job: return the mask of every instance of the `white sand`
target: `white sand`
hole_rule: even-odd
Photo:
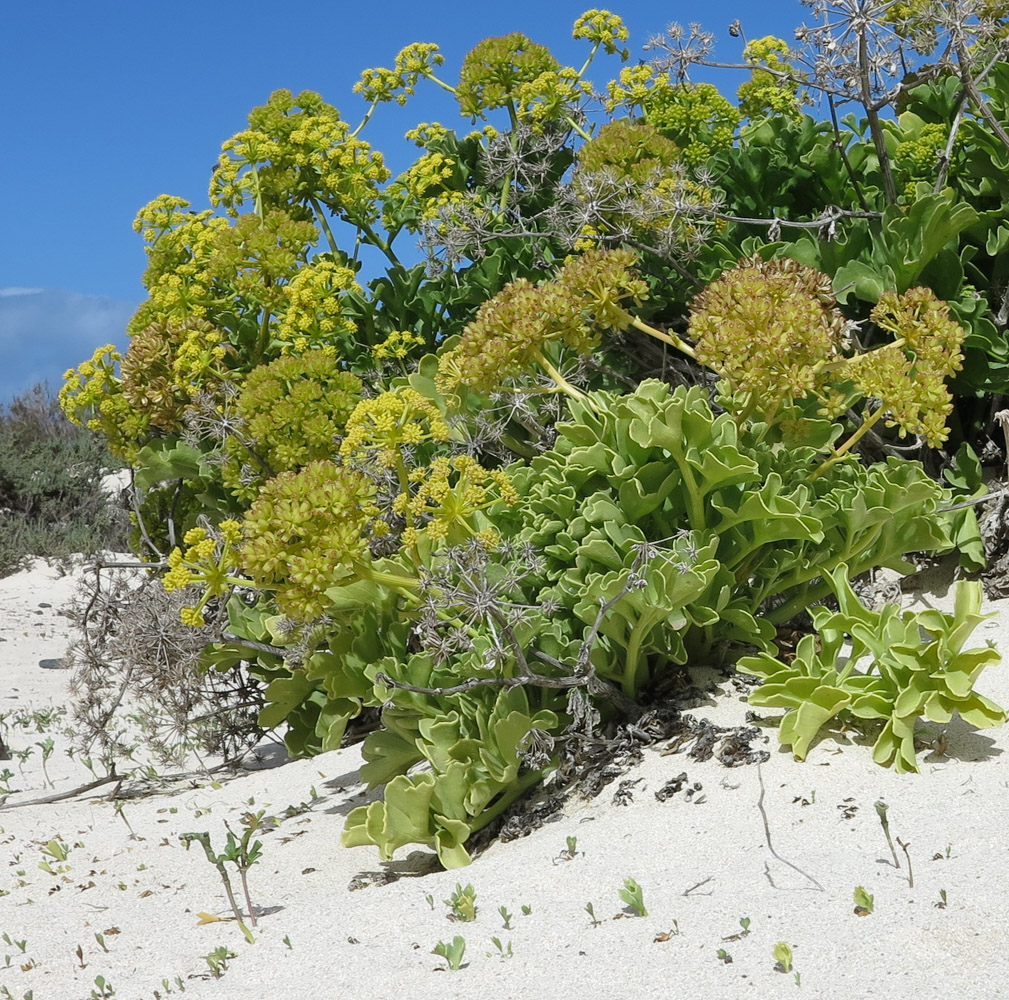
[[[759,808],[758,770],[652,751],[625,777],[641,779],[628,806],[611,803],[617,782],[524,839],[495,845],[467,869],[408,877],[351,891],[349,882],[363,872],[403,871],[409,864],[382,865],[374,848],[343,849],[338,840],[346,813],[365,799],[356,747],[220,779],[190,781],[177,792],[126,801],[123,811],[137,837],[102,796],[111,785],[60,803],[17,807],[17,802],[48,793],[37,746],[20,773],[17,760],[0,762],[15,773],[0,823],[0,985],[19,1000],[30,990],[34,1000],[88,999],[99,975],[123,998],[167,997],[180,976],[187,997],[358,998],[450,997],[497,998],[969,997],[978,1000],[1007,996],[1007,897],[1009,729],[976,732],[956,720],[947,730],[946,754],[924,754],[921,775],[898,775],[872,764],[868,746],[824,740],[799,764],[768,734],[771,759],[761,767],[772,840],[777,852],[818,881],[823,891],[769,853]],[[67,705],[69,672],[56,666],[66,645],[67,622],[57,613],[76,583],[40,564],[0,582],[0,708],[13,751],[55,738],[47,768],[57,791],[73,788],[92,777],[67,754],[62,722],[43,732],[9,724],[15,712]],[[226,819],[238,830],[241,812],[265,808],[282,822],[264,837],[263,858],[248,874],[252,896],[260,913],[255,945],[248,945],[234,921],[199,924],[198,913],[230,914],[221,883],[197,844],[187,853],[178,834],[206,830],[221,850]],[[729,685],[694,714],[724,724],[742,723],[747,705]],[[915,886],[909,888],[906,862],[895,869],[873,803],[887,801],[892,835],[909,843]],[[475,923],[450,922],[444,901],[458,882],[473,884],[478,897]],[[467,943],[463,969],[449,973],[430,949],[459,934]],[[997,602],[999,614],[975,636],[1009,651],[1009,603]],[[618,894],[628,876],[642,885],[648,917],[625,916]],[[660,804],[653,793],[683,770],[704,788],[689,801],[683,791]],[[1008,663],[988,669],[978,689],[1009,705]],[[802,983],[776,969],[771,948],[789,942]],[[204,957],[222,945],[235,952],[220,980],[211,978]],[[860,884],[876,897],[874,913],[855,915],[852,890]],[[72,848],[62,865],[45,857],[41,847],[57,836]],[[284,807],[310,801],[313,787],[319,797],[310,810],[284,820]],[[577,856],[559,860],[570,836],[577,837]],[[750,919],[748,935],[730,941],[743,916]],[[404,852],[414,867],[428,858],[428,851]],[[927,598],[947,607],[944,586]],[[593,927],[584,906],[589,901],[601,923]],[[510,930],[504,929],[500,906],[512,913]],[[493,936],[513,955],[500,959]],[[716,957],[720,947],[733,957],[730,965]],[[56,875],[38,868],[47,859]]]

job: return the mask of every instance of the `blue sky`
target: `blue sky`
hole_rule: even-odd
[[[482,38],[518,30],[546,45],[561,62],[580,65],[589,47],[570,38],[573,20],[593,4],[584,0],[513,0],[499,4],[449,0],[283,4],[252,0],[230,7],[190,1],[112,0],[88,4],[63,0],[43,4],[14,1],[4,7],[5,52],[0,64],[0,97],[6,137],[0,166],[0,405],[41,378],[58,387],[62,372],[110,340],[126,347],[125,323],[145,294],[140,281],[145,261],[141,242],[130,226],[138,208],[161,193],[179,195],[204,209],[207,183],[221,143],[244,126],[248,112],[279,88],[316,90],[354,122],[366,106],[351,88],[365,66],[391,66],[397,51],[412,41],[438,42],[446,58],[442,78],[454,83],[463,55]],[[700,20],[717,38],[716,57],[732,62],[739,59],[741,42],[728,36],[727,25],[738,17],[750,39],[771,33],[787,38],[810,12],[795,0],[712,0],[702,6],[618,0],[609,7],[631,28],[631,60],[648,57],[641,45],[672,20]],[[396,173],[410,163],[415,150],[401,136],[423,119],[465,124],[450,95],[423,82],[408,106],[381,105],[364,133]],[[619,59],[599,56],[590,75],[599,88],[619,70]],[[731,93],[737,82],[723,79],[723,89]]]

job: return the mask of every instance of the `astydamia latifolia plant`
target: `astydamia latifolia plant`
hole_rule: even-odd
[[[240,704],[259,707],[255,726],[280,729],[293,756],[340,747],[350,726],[365,731],[363,779],[384,795],[349,814],[344,843],[377,846],[385,858],[410,843],[426,845],[450,868],[471,860],[467,842],[555,768],[599,723],[634,718],[683,663],[736,660],[773,682],[779,671],[775,629],[878,565],[905,569],[907,553],[979,548],[976,521],[913,459],[969,436],[982,392],[1009,390],[1004,308],[1009,213],[998,196],[1007,74],[974,31],[957,59],[899,84],[893,117],[875,80],[834,83],[777,38],[755,34],[742,51],[749,77],[734,98],[687,77],[689,64],[709,60],[713,39],[699,27],[654,40],[655,63],[626,67],[628,29],[613,12],[590,9],[573,26],[585,58],[570,67],[521,31],[477,43],[454,74],[433,42],[409,44],[388,67],[366,69],[354,91],[365,107],[349,118],[315,92],[276,91],[222,147],[205,209],[162,195],[139,212],[148,296],[131,322],[126,353],[105,346],[68,376],[60,399],[68,415],[100,432],[134,470],[134,540],[150,577],[143,588],[119,587],[81,617],[87,640],[82,711],[96,732],[117,695],[101,686],[102,622],[121,637],[107,652],[119,664],[136,651],[120,639],[130,622],[170,616],[178,649],[164,660],[142,653],[151,689],[192,692],[167,712],[181,721],[218,697],[228,750],[238,737]],[[789,708],[781,733],[801,755],[819,728],[840,713],[882,722],[875,759],[910,768],[914,718],[1001,719],[972,687],[988,655],[963,650],[962,617],[865,622],[845,603],[849,624],[823,620],[823,650],[805,646],[768,702]],[[465,128],[429,120],[408,131],[416,159],[395,178],[366,136],[369,120],[426,85]],[[859,674],[830,659],[835,635],[865,636],[884,629],[876,664]],[[881,21],[887,7],[866,13],[882,40],[918,37],[929,11],[913,4],[899,22]],[[864,103],[869,122],[803,111],[823,90]],[[933,636],[912,669],[901,651],[919,626]],[[948,478],[962,486],[975,457],[963,450]],[[589,79],[608,56],[613,79]]]

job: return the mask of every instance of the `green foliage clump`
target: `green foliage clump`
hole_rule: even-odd
[[[102,490],[102,477],[118,465],[99,438],[90,431],[73,426],[61,411],[56,399],[40,384],[13,399],[0,414],[0,576],[19,570],[33,556],[57,559],[104,550],[120,550],[126,547],[126,519]]]
[[[828,654],[840,632],[869,647],[881,634],[877,667],[860,677],[807,642],[783,683],[784,735],[803,753],[817,727],[841,712],[883,727],[876,759],[910,768],[913,718],[961,710],[987,724],[1002,718],[972,687],[991,655],[962,650],[964,616],[903,619],[895,608],[872,620],[847,600],[847,580],[879,565],[906,570],[908,553],[959,550],[976,567],[982,546],[972,510],[944,511],[952,495],[916,460],[977,430],[985,392],[1009,389],[1004,288],[1009,281],[1009,216],[1002,197],[1009,145],[991,119],[1009,123],[1009,64],[956,49],[970,71],[909,74],[886,99],[898,114],[881,119],[877,84],[889,71],[864,20],[803,32],[818,54],[797,74],[780,39],[760,38],[743,51],[751,76],[732,103],[712,85],[686,83],[689,64],[708,61],[711,40],[698,26],[649,43],[669,54],[596,88],[586,75],[598,53],[625,58],[626,27],[609,11],[588,10],[573,28],[592,48],[577,70],[518,32],[479,43],[464,59],[457,87],[438,77],[444,59],[432,42],[401,49],[392,68],[366,69],[355,89],[368,105],[355,126],[313,92],[277,91],[222,148],[206,212],[164,195],[141,211],[136,224],[148,246],[147,299],[134,318],[126,358],[106,347],[68,376],[61,403],[131,462],[141,497],[136,533],[156,556],[181,617],[208,639],[202,662],[222,675],[247,670],[261,688],[261,727],[281,726],[292,755],[338,748],[353,718],[377,718],[363,745],[363,778],[384,796],[349,815],[344,842],[376,845],[384,858],[411,842],[429,846],[449,868],[469,862],[468,841],[579,747],[599,723],[637,717],[679,664],[761,651],[748,665],[777,677],[775,628],[835,594],[851,622],[818,617]],[[420,152],[395,181],[362,131],[382,103],[404,103],[422,81],[446,91],[481,128],[468,134],[428,121],[406,134]],[[866,112],[819,121],[800,110],[807,94],[825,87]],[[962,448],[945,477],[962,493],[976,486],[976,456]],[[426,261],[410,264],[397,251],[403,233],[421,235]],[[989,27],[962,25],[971,46],[991,41]],[[913,624],[932,636],[910,665]],[[957,128],[950,163],[933,155]]]

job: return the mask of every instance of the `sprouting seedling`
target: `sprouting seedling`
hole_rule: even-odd
[[[854,912],[860,916],[866,916],[870,914],[874,911],[874,896],[866,891],[863,886],[856,886],[853,893],[855,906]]]
[[[505,930],[511,930],[511,920],[513,915],[508,911],[506,905],[501,905],[498,910],[499,913],[503,920],[503,926]]]
[[[96,941],[105,953],[109,953],[109,950],[105,943],[104,934],[96,932],[94,936],[95,936]]]
[[[577,837],[569,835],[566,839],[566,848],[557,857],[554,863],[573,860],[577,853]]]
[[[465,951],[465,940],[457,934],[450,943],[441,941],[432,949],[432,953],[445,959],[448,969],[452,971],[458,971],[461,966]]]
[[[467,922],[475,920],[477,909],[475,904],[476,892],[471,884],[464,887],[458,882],[451,896],[443,901],[451,910],[449,919]]]
[[[741,928],[741,932],[742,936],[746,936],[750,933],[749,929],[751,921],[749,917],[741,917],[739,921]]]
[[[289,935],[285,935],[282,941],[289,950],[293,950],[293,946],[290,939]]]
[[[511,959],[513,955],[512,945],[510,940],[505,948],[498,937],[492,937],[491,941],[497,949],[498,957],[502,960]],[[487,952],[488,957],[492,956],[493,952]]]
[[[880,820],[885,836],[893,857],[894,866],[899,869],[900,865],[889,830],[887,814],[888,806],[884,801],[878,800],[875,804],[875,808]]]
[[[37,741],[35,745],[40,747],[42,754],[42,767],[46,782],[50,787],[54,787],[47,770],[47,762],[53,752],[55,744],[52,737],[47,737],[42,741]]]
[[[600,926],[602,921],[597,918],[595,913],[593,904],[589,901],[585,906],[585,911],[590,915],[591,926],[596,927]]]
[[[731,964],[733,961],[732,956],[723,948],[716,949],[716,957],[725,964]]]
[[[58,838],[54,838],[41,848],[42,853],[59,862],[63,862],[67,859],[70,849],[67,845]]]
[[[425,898],[431,910],[434,910],[435,902],[433,894],[428,894]]]
[[[111,997],[115,995],[115,989],[102,975],[97,975],[94,980],[96,988],[91,990],[90,997],[94,1000],[100,1000]]]
[[[6,795],[11,794],[17,790],[10,787],[10,780],[16,775],[9,768],[5,768],[0,774],[0,794]]]
[[[947,894],[945,889],[939,889],[940,902],[934,904],[935,908],[943,909],[947,909]]]
[[[222,945],[217,948],[203,957],[209,968],[212,976],[216,979],[219,979],[227,969],[229,960],[235,957],[235,953],[231,952],[226,946]]]
[[[648,912],[643,901],[643,891],[641,886],[632,878],[627,878],[624,883],[624,887],[619,893],[621,899],[637,916],[644,917],[648,916]]]
[[[526,916],[530,915],[532,913],[532,909],[531,905],[525,904],[521,904],[521,913]]]
[[[774,945],[772,949],[772,956],[782,971],[786,973],[792,971],[793,957],[793,952],[791,947],[786,942],[782,941]]]
[[[898,836],[897,842],[904,852],[907,863],[908,871],[909,889],[914,887],[913,871],[908,850],[911,842],[904,842]]]
[[[250,943],[254,943],[254,937],[244,922],[241,912],[236,902],[225,862],[230,861],[238,866],[243,876],[243,887],[246,891],[246,896],[251,922],[256,926],[256,917],[249,898],[244,872],[253,863],[259,859],[261,842],[257,840],[250,849],[247,842],[252,830],[248,829],[241,841],[236,840],[233,832],[228,829],[228,842],[225,852],[219,855],[214,852],[211,843],[209,832],[191,833],[180,834],[180,838],[188,850],[194,840],[202,845],[209,862],[216,867],[220,875],[232,911],[243,934]]]
[[[22,953],[26,952],[27,939],[19,940],[11,938],[7,932],[4,932],[0,938],[2,940],[7,944],[18,948]]]

